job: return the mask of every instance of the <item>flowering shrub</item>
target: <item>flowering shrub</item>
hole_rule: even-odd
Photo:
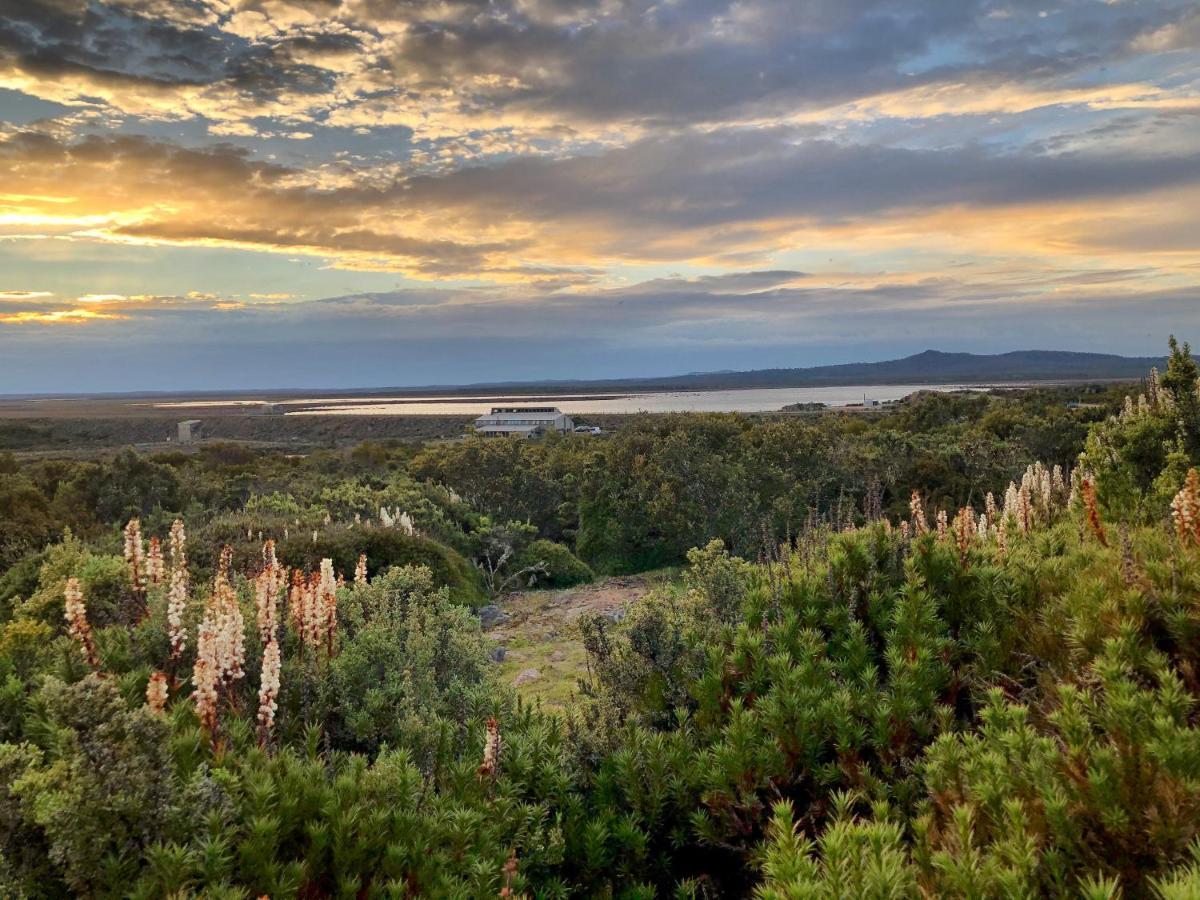
[[[627,465],[610,494],[591,494],[585,546],[662,561],[688,558],[685,572],[618,615],[580,619],[587,670],[566,713],[530,708],[499,680],[477,618],[460,600],[474,598],[467,559],[429,535],[453,522],[466,553],[495,529],[444,488],[387,481],[388,453],[360,454],[356,464],[378,481],[311,491],[325,506],[279,501],[286,468],[255,509],[191,524],[114,481],[114,504],[138,520],[46,549],[35,582],[0,620],[0,895],[18,897],[651,896],[870,897],[1197,897],[1200,893],[1200,465],[1189,427],[1196,376],[1180,348],[1165,373],[1093,431],[1079,466],[1005,463],[1004,476],[961,494],[879,481],[863,503],[839,501],[803,519],[778,506],[789,540],[709,538],[749,526],[759,485],[720,454],[770,454],[751,427],[723,418],[690,443],[671,424],[640,423],[614,454]],[[450,459],[482,467],[462,488],[488,493],[508,461],[555,450],[541,448],[456,446]],[[647,471],[660,480],[639,518],[606,535],[598,527],[637,494]],[[915,401],[909,419],[982,409],[988,400]],[[530,499],[529,516],[562,517],[560,495]],[[389,565],[414,559],[439,546],[436,567]],[[1147,434],[1167,443],[1144,456]],[[759,547],[758,559],[739,558],[738,547]],[[167,560],[154,541],[169,530]],[[392,524],[370,524],[382,506]],[[114,472],[142,471],[127,459]]]

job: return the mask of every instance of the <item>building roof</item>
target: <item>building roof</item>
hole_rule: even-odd
[[[571,420],[556,407],[493,407],[491,412],[476,419],[475,424],[476,430],[482,433],[529,433],[557,425],[565,420],[567,424]]]
[[[564,416],[562,412],[556,408],[548,407],[497,407],[492,409],[491,413],[479,417],[476,423],[490,423],[494,424],[508,422],[525,424],[530,423],[546,423],[554,421]]]
[[[492,414],[479,417],[476,423],[493,424],[511,423],[516,424],[548,424],[563,418],[563,414]]]

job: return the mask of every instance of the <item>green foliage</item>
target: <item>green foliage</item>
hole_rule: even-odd
[[[23,556],[40,548],[49,538],[52,532],[53,521],[49,511],[49,504],[43,494],[29,478],[20,472],[0,472],[0,572],[14,564]]]
[[[463,739],[469,722],[487,707],[492,688],[486,681],[488,662],[478,620],[461,606],[451,603],[447,589],[436,590],[429,569],[397,568],[384,573],[368,585],[356,585],[339,600],[344,629],[339,652],[331,664],[327,682],[332,713],[327,726],[335,738],[344,733],[343,745],[373,751],[385,745],[409,748],[416,760],[431,760],[440,741]]]
[[[491,897],[763,897],[1197,897],[1200,887],[1200,552],[1165,520],[1166,504],[1194,462],[1196,364],[1174,343],[1167,373],[1145,387],[1157,398],[1120,415],[1065,408],[1062,394],[920,396],[876,418],[692,416],[641,418],[606,439],[470,440],[416,454],[379,445],[294,459],[229,445],[149,460],[130,455],[92,462],[0,460],[0,476],[33,510],[0,597],[0,895],[19,897]],[[578,620],[589,669],[569,710],[554,714],[524,705],[498,677],[475,614],[488,562],[491,588],[544,563],[538,583],[560,586],[592,577],[581,557],[610,572],[687,559],[682,577],[617,613]],[[1083,463],[1096,474],[1110,537],[1102,547],[1076,510],[1040,513],[1027,533],[1009,518],[1003,538],[912,537],[883,518],[902,514],[914,486],[933,504],[976,502],[1023,469],[1034,444],[1068,463],[1092,417]],[[262,565],[260,534],[277,540],[285,564],[314,569],[325,557],[348,576],[364,552],[371,581],[336,590],[336,630],[303,642],[286,605],[277,631],[283,666],[273,729],[260,731],[257,708],[263,661],[251,578]],[[179,509],[187,517],[194,592],[182,610],[190,644],[180,660],[170,658],[163,586],[150,588],[146,618],[136,615],[117,527],[131,510],[160,538]],[[231,545],[246,642],[243,675],[222,687],[216,733],[202,729],[189,680],[201,612],[221,545]],[[79,577],[103,671],[92,674],[74,637],[65,633],[63,587]],[[168,706],[157,714],[143,700],[152,672],[166,673]],[[11,503],[3,522],[25,522]]]
[[[596,571],[607,573],[637,572],[682,563],[688,550],[719,538],[733,551],[750,559],[799,534],[811,520],[860,522],[882,511],[903,516],[912,490],[951,508],[1003,489],[1033,458],[1069,466],[1080,450],[1090,422],[1102,417],[1118,397],[1087,387],[984,394],[922,393],[876,417],[836,414],[813,416],[662,415],[632,418],[604,439],[571,435],[537,442],[480,438],[426,448],[412,460],[412,472],[423,478],[449,486],[497,521],[517,520],[535,525],[542,537],[566,544]]]
[[[416,475],[430,482],[450,485],[464,498],[478,509],[485,510],[497,521],[532,522],[550,541],[573,537],[575,525],[572,500],[577,496],[575,469],[586,456],[587,443],[550,437],[546,441],[534,443],[518,438],[478,439],[427,448],[413,460],[411,468]]]
[[[332,559],[336,571],[354,572],[360,554],[366,553],[369,573],[381,572],[395,566],[418,565],[428,567],[436,584],[448,587],[455,598],[462,602],[471,604],[479,602],[481,595],[479,577],[469,562],[451,548],[420,535],[408,535],[398,529],[361,526],[324,529],[314,543],[311,535],[295,535],[280,544],[278,550],[280,560],[285,564],[301,568],[316,569],[324,558]]]
[[[536,584],[540,587],[564,588],[592,581],[595,576],[591,569],[564,545],[543,539],[535,539],[517,553],[512,566],[518,571],[544,565],[545,574],[538,576]]]
[[[63,628],[63,593],[67,579],[72,576],[78,577],[85,592],[89,597],[93,624],[101,626],[118,620],[126,603],[130,588],[128,568],[120,557],[93,554],[84,543],[68,532],[62,542],[47,548],[43,562],[39,569],[36,589],[21,603],[14,608],[14,618],[40,621],[57,629]]]
[[[26,752],[24,768],[11,783],[9,795],[19,801],[24,827],[36,826],[45,840],[49,857],[68,886],[78,894],[117,894],[124,884],[126,863],[135,860],[160,836],[167,819],[172,796],[172,772],[167,751],[167,726],[145,709],[129,709],[111,682],[92,676],[70,685],[49,679],[34,702],[40,722],[42,754]],[[41,866],[33,865],[17,873],[18,881],[30,886]],[[9,861],[20,859],[28,849],[5,844],[4,855]],[[21,749],[6,745],[6,754],[19,754]]]
[[[294,497],[290,494],[276,491],[264,495],[251,494],[244,507],[246,513],[253,518],[261,518],[265,517],[291,519],[301,516],[302,509]]]
[[[173,469],[146,459],[130,451],[119,454],[88,489],[95,494],[95,509],[97,517],[103,521],[113,521],[148,515],[157,507],[172,509],[179,508],[178,479]]]
[[[834,815],[815,845],[799,834],[792,805],[787,800],[776,803],[769,829],[769,840],[761,862],[765,882],[757,889],[756,896],[762,900],[811,900],[853,897],[868,900],[898,900],[918,895],[918,884],[907,858],[903,830],[898,823],[884,818],[880,821],[860,822],[849,814],[854,799],[848,793],[834,796]]]
[[[685,573],[685,585],[699,594],[702,601],[719,621],[732,623],[740,614],[743,600],[747,590],[751,568],[743,560],[731,557],[720,541],[711,541],[704,549],[694,548],[687,553],[688,567]]]
[[[594,681],[586,686],[589,693],[603,692],[616,707],[648,724],[666,727],[674,720],[674,710],[691,705],[692,687],[703,671],[704,657],[701,641],[709,623],[693,597],[668,593],[652,595],[630,609],[620,627],[615,629],[608,618],[588,613],[580,621],[580,631]]]
[[[1161,387],[1170,398],[1170,405],[1174,413],[1183,450],[1193,460],[1200,458],[1200,392],[1196,389],[1200,381],[1200,366],[1192,357],[1190,347],[1186,342],[1180,346],[1173,335],[1169,341],[1170,353],[1167,370],[1161,378]]]
[[[1095,475],[1101,499],[1110,513],[1151,521],[1165,515],[1171,499],[1181,486],[1187,469],[1200,463],[1200,371],[1187,344],[1181,346],[1171,337],[1167,372],[1160,377],[1155,373],[1136,402],[1130,397],[1122,414],[1111,417],[1090,432],[1080,462]]]
[[[0,576],[0,623],[11,616],[13,603],[23,597],[28,596],[37,588],[39,571],[44,561],[44,554],[38,553],[25,556]]]

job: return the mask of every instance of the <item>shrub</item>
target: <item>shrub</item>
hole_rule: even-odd
[[[590,568],[564,545],[543,539],[538,539],[531,542],[518,553],[511,568],[518,571],[541,563],[545,564],[547,574],[538,577],[536,585],[542,587],[562,588],[589,582],[594,579],[594,574]]]
[[[125,614],[130,591],[128,568],[122,557],[94,555],[86,545],[68,532],[62,542],[47,549],[38,576],[37,589],[13,610],[16,617],[36,620],[51,626],[57,631],[63,629],[63,592],[68,576],[78,576],[88,601],[89,617],[94,627],[98,627],[117,621]]]
[[[385,745],[408,747],[417,759],[427,763],[438,743],[449,733],[461,739],[472,716],[495,690],[488,682],[489,665],[478,619],[462,606],[450,602],[448,588],[436,588],[428,568],[392,568],[367,585],[356,585],[342,593],[339,616],[344,626],[339,651],[327,675],[336,733],[347,747],[374,751]]]
[[[313,542],[310,535],[294,535],[279,545],[278,554],[281,562],[289,566],[316,569],[324,558],[333,559],[335,571],[349,575],[355,571],[359,555],[366,553],[368,572],[372,575],[397,566],[424,566],[429,569],[436,584],[448,587],[453,598],[470,606],[482,602],[482,593],[477,572],[466,559],[449,547],[419,535],[410,536],[396,529],[359,526],[352,528],[332,527],[319,533],[317,542]]]
[[[50,679],[37,697],[46,737],[45,763],[29,754],[23,771],[12,781],[11,794],[20,799],[23,822],[37,826],[47,841],[49,859],[59,868],[67,885],[79,895],[119,894],[125,886],[125,874],[116,863],[120,858],[136,859],[163,835],[173,798],[173,768],[168,757],[167,724],[144,709],[129,710],[111,680],[90,676],[72,686]],[[16,859],[26,854],[25,848],[5,846],[5,858]],[[22,880],[28,880],[35,873],[27,872]]]

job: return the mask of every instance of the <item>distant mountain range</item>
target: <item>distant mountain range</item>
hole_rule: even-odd
[[[1125,357],[1111,354],[1031,350],[989,355],[928,350],[901,359],[800,368],[779,368],[758,370],[697,372],[675,376],[612,379],[517,381],[450,385],[400,386],[353,389],[306,388],[229,391],[142,392],[125,394],[57,395],[83,397],[179,397],[278,398],[295,397],[429,395],[494,397],[504,393],[584,394],[693,390],[892,384],[984,384],[1013,382],[1098,381],[1131,380],[1144,377],[1153,366],[1165,369],[1166,357]],[[8,395],[14,400],[37,395]]]
[[[693,390],[887,384],[999,383],[1003,382],[1117,380],[1140,379],[1153,367],[1165,368],[1164,357],[1129,357],[1096,353],[1028,350],[989,355],[929,350],[900,359],[867,363],[854,363],[813,367],[691,373],[677,376],[583,381],[551,381],[480,384],[454,388],[463,391],[531,389],[543,392]]]

